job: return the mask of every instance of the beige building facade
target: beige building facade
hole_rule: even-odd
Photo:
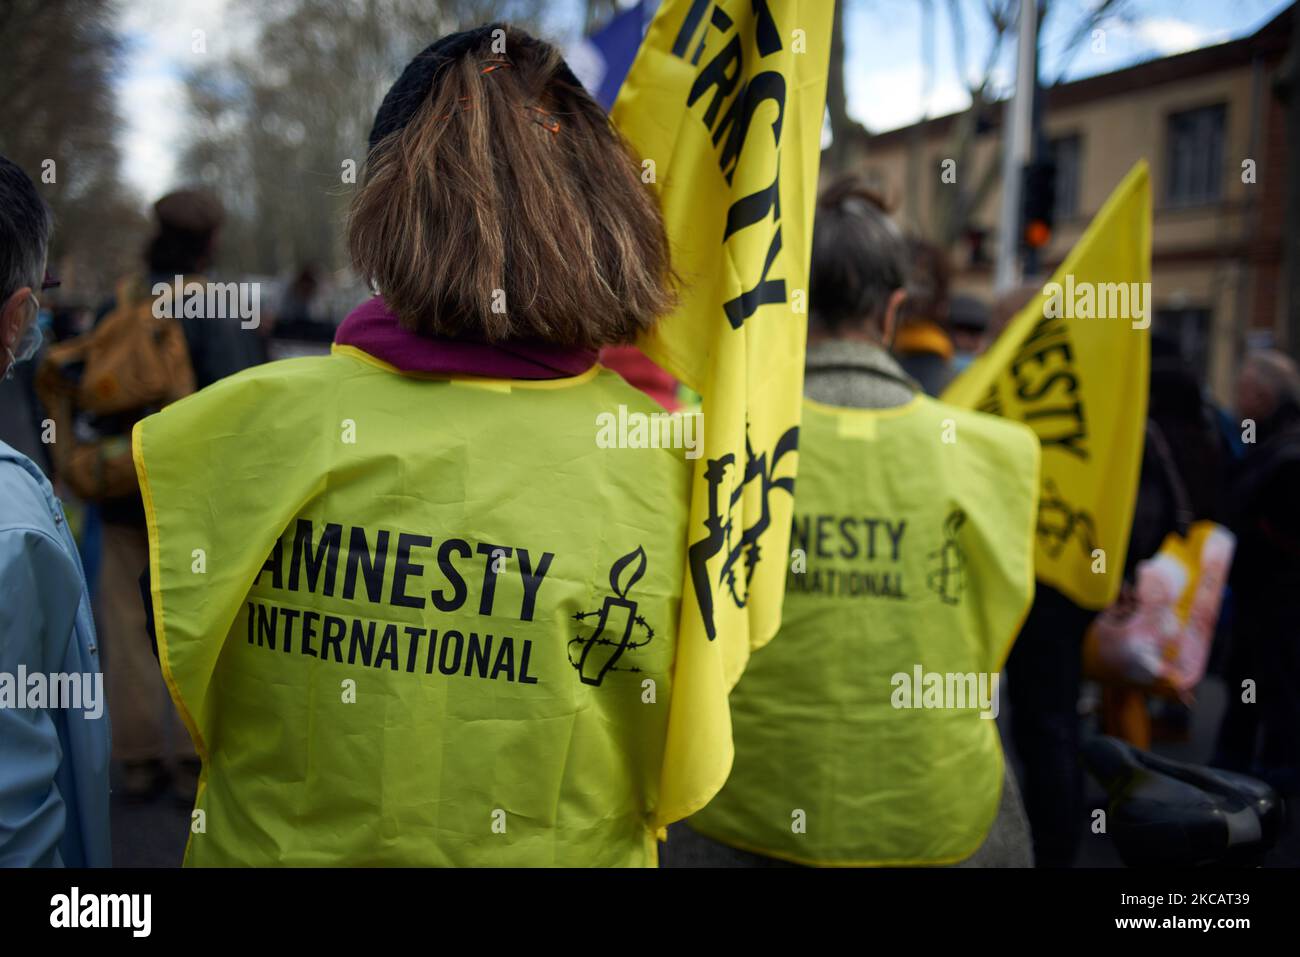
[[[1282,341],[1283,305],[1281,273],[1286,164],[1285,107],[1273,88],[1290,39],[1292,6],[1250,37],[1051,88],[1044,93],[1042,126],[1057,164],[1057,207],[1052,239],[1041,256],[1040,281],[1058,265],[1113,189],[1139,158],[1150,163],[1153,191],[1153,334],[1174,342],[1221,402],[1230,398],[1236,367],[1245,348]],[[904,225],[932,238],[937,203],[944,201],[943,163],[952,149],[953,115],[871,137],[864,172],[875,187],[897,204],[897,215]],[[954,289],[991,300],[1000,198],[996,182],[968,219],[968,227],[950,248]],[[981,118],[981,130],[958,176],[980,177],[1000,165],[1001,103]]]

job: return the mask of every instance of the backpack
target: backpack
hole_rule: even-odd
[[[154,317],[154,299],[144,277],[128,278],[118,283],[116,305],[91,331],[47,348],[36,376],[36,390],[55,426],[54,461],[56,472],[79,497],[93,502],[133,495],[139,490],[131,450],[131,429],[138,420],[195,391],[195,377],[183,328],[177,320]]]

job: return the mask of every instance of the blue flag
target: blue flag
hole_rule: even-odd
[[[567,58],[575,73],[606,111],[610,109],[638,51],[648,19],[648,7],[653,6],[644,0],[640,0],[634,6],[622,11],[568,52]]]

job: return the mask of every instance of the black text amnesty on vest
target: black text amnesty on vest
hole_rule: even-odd
[[[796,514],[793,519],[791,547],[801,549],[806,559],[806,569],[792,569],[786,580],[786,590],[817,595],[895,599],[906,599],[901,566],[903,540],[908,520],[883,517]],[[826,564],[826,560],[851,560],[855,566],[839,568]]]
[[[278,540],[255,581],[255,586],[268,576],[271,588],[410,609],[433,608],[440,612],[533,620],[538,592],[555,556],[548,551],[534,557],[526,548],[448,538],[436,546],[429,536],[351,526],[345,537],[343,524],[326,523],[317,538],[311,521],[298,518],[287,556],[285,539]],[[441,628],[405,625],[361,615],[349,616],[275,604],[251,595],[247,604],[247,643],[282,653],[300,654],[345,664],[426,674],[458,675],[531,684],[539,683],[530,670],[532,641],[472,630],[462,624]],[[523,590],[519,604],[506,608],[495,593],[499,575],[518,575]],[[482,585],[472,597],[465,571],[472,564],[482,564]],[[437,584],[432,588],[425,580],[426,562],[437,567]]]

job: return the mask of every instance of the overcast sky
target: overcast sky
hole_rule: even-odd
[[[255,39],[254,28],[232,13],[232,0],[125,0],[120,26],[126,41],[125,69],[116,86],[124,122],[124,174],[145,198],[156,197],[177,184],[175,162],[186,121],[182,76],[196,63],[191,41],[195,30],[204,30],[206,57],[220,58]],[[942,115],[962,108],[969,102],[956,66],[946,3],[934,2],[936,21],[932,30],[924,30],[919,0],[846,0],[847,80],[850,112],[874,132],[901,127],[925,116]],[[1127,23],[1116,20],[1104,23],[1104,51],[1095,51],[1090,37],[1067,62],[1062,57],[1066,33],[1097,0],[1055,0],[1062,9],[1045,35],[1042,76],[1050,81],[1064,66],[1069,79],[1109,72],[1140,61],[1220,43],[1252,32],[1287,6],[1288,0],[1128,0],[1134,15]],[[963,0],[971,71],[978,70],[989,46],[989,35],[981,19],[982,0]],[[579,21],[577,0],[559,0],[554,21],[559,32]],[[1010,45],[994,74],[1001,85],[1007,84],[1015,65]],[[922,38],[929,34],[934,68],[927,85]],[[576,38],[562,33],[551,38],[563,42]]]

